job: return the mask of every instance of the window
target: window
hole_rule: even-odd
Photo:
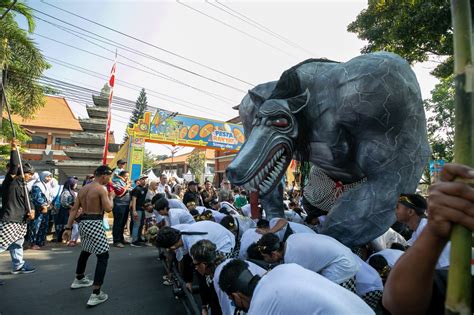
[[[47,138],[42,136],[34,135],[31,138],[31,142],[30,140],[29,144],[47,144]]]
[[[69,138],[65,138],[55,137],[55,141],[53,142],[57,145],[68,146],[74,146],[75,143]]]
[[[208,164],[207,167],[209,171],[209,173],[213,174],[215,171],[215,164]]]

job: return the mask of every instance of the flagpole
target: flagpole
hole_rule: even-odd
[[[113,95],[114,85],[115,79],[115,75],[117,60],[117,51],[116,49],[114,63],[112,68],[110,78],[108,83],[110,88],[110,91],[108,101],[107,128],[106,126],[105,142],[104,146],[102,164],[105,165],[107,164],[108,147],[110,130],[111,122],[111,110]]]

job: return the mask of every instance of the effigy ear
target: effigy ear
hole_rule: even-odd
[[[288,99],[287,102],[290,109],[293,114],[296,114],[306,107],[308,105],[310,98],[310,93],[308,89],[306,89],[303,93],[297,96]]]
[[[249,90],[248,93],[252,101],[256,106],[257,108],[261,106],[266,100],[264,97],[257,93],[251,90]]]

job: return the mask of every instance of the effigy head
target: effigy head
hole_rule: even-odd
[[[226,171],[227,178],[236,186],[242,186],[249,191],[259,191],[262,196],[271,191],[281,179],[290,163],[298,144],[299,128],[298,120],[296,116],[302,112],[309,102],[310,94],[307,89],[304,93],[287,99],[272,99],[266,100],[257,93],[249,91],[249,95],[258,109],[252,123],[252,130],[245,143]]]

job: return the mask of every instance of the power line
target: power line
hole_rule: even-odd
[[[214,1],[218,4],[223,7],[220,7],[212,3],[208,0],[204,0],[209,4],[226,13],[233,16],[238,19],[263,31],[281,40],[291,46],[299,49],[311,55],[315,55],[315,53],[305,48],[283,36],[273,31],[267,27],[256,21],[243,14],[216,0]]]
[[[87,21],[91,23],[99,26],[121,35],[139,42],[146,45],[167,53],[197,65],[225,76],[249,85],[254,86],[254,84],[248,82],[229,74],[188,58],[176,53],[158,46],[150,43],[131,35],[125,33],[100,23],[84,17],[79,15],[75,13],[64,9],[55,5],[49,3],[43,0],[40,0],[45,4],[72,15],[79,18]],[[77,27],[72,24],[43,12],[37,9],[31,8],[33,10],[44,15],[72,26]],[[85,29],[79,28],[83,30]]]
[[[158,96],[153,95],[148,89],[145,89],[147,94],[147,97],[153,97],[157,98],[162,99],[175,104],[179,106],[188,107],[190,107],[189,106],[177,103],[176,101],[170,100],[164,97]],[[67,78],[62,78],[59,76],[55,75],[56,78],[62,79],[62,82],[72,82],[77,84],[81,84],[81,85],[89,88],[96,89],[95,87],[92,87],[86,84]],[[134,88],[118,83],[122,81],[116,80],[116,86],[121,86],[128,89],[139,92],[141,91],[142,87],[136,85],[139,89]],[[101,79],[106,79],[108,78],[103,78],[84,72],[85,74]],[[42,78],[46,78],[48,77],[44,77]],[[69,80],[67,81],[64,80]]]
[[[47,87],[55,91],[46,91],[45,94],[56,97],[60,96],[65,98],[73,102],[86,106],[86,107],[92,103],[92,98],[91,98],[93,94],[97,95],[101,93],[95,90],[77,88],[73,88],[63,85],[48,81],[53,79],[46,80],[45,78],[39,78],[36,82],[43,87]],[[114,97],[112,104],[112,109],[115,111],[123,112],[128,114],[132,114],[135,107],[135,103],[133,101],[121,98],[122,97]],[[113,117],[113,120],[128,124],[130,121],[125,121],[117,118],[117,116],[121,118],[126,118],[115,113]],[[155,107],[151,106],[147,106],[147,110],[163,110]],[[164,110],[163,111],[172,113],[172,112]]]
[[[15,5],[17,1],[18,0],[14,0],[2,15],[0,18],[1,21],[7,14]]]
[[[226,102],[226,100],[232,102],[232,100],[228,98],[208,91],[197,88],[182,81],[176,79],[163,73],[156,70],[136,61],[123,55],[119,54],[118,55],[127,60],[137,64],[158,74],[160,75],[158,76],[173,82],[178,83],[196,90],[214,98],[218,100]],[[74,34],[73,35],[97,46],[105,50],[110,52],[114,52],[114,51],[106,48],[81,37],[81,36]],[[130,67],[130,65],[124,63],[120,63],[122,64]],[[246,92],[241,90],[240,90],[242,92]]]
[[[212,16],[197,9],[178,0],[176,0],[177,3],[182,5],[192,10],[213,20],[228,27],[249,37],[263,44],[279,51],[286,55],[294,58],[298,58],[298,57],[290,53],[289,53],[274,45],[262,40],[255,36],[249,33],[235,27],[223,21]]]
[[[82,33],[72,29],[49,21],[36,16],[34,17],[39,20],[49,24],[61,30],[79,38],[90,43],[94,45],[110,51],[110,50],[100,45],[85,38],[81,37],[82,36],[89,38],[94,40],[114,47],[115,48],[119,48],[124,50],[141,56],[158,62],[185,72],[212,82],[235,90],[241,92],[245,92],[244,90],[237,88],[233,86],[208,77],[187,69],[147,54],[125,45],[109,39],[105,39],[96,38],[90,35]],[[106,38],[95,34],[94,35],[102,38]],[[128,59],[124,56],[120,54],[118,55]]]
[[[61,88],[68,91],[71,90],[75,91],[79,90],[87,93],[87,99],[90,100],[90,95],[100,93],[96,90],[87,88],[64,81],[51,78],[47,77],[43,77],[38,79],[48,84],[53,88]],[[126,106],[130,108],[135,108],[135,103],[134,101],[117,96],[114,96],[113,104],[121,105]],[[164,110],[155,106],[149,105],[148,104],[148,108],[156,110]],[[195,110],[206,111],[201,108],[196,108]],[[215,113],[211,111],[207,112],[214,115]],[[167,111],[171,112],[173,111],[165,110],[163,111]]]
[[[151,70],[152,72],[138,68],[132,65],[125,63],[121,62],[117,62],[117,63],[130,68],[149,74],[180,84],[198,91],[211,97],[229,104],[233,106],[235,102],[227,97],[204,90],[193,86],[162,73],[154,69],[133,60],[131,61],[143,67]],[[114,61],[114,59],[110,58],[104,56],[90,51],[67,43],[63,42],[41,34],[34,32],[35,35],[66,46],[95,56],[109,61]]]
[[[79,92],[85,94],[87,98],[91,101],[91,95],[100,94],[99,91],[72,84],[67,82],[47,77],[43,77],[37,80],[42,84],[46,84],[54,89],[57,88],[62,89],[59,91],[74,92]],[[112,104],[114,104],[132,109],[136,108],[135,107],[135,102],[131,100],[114,95]],[[158,110],[164,110],[154,106],[148,105],[147,107],[151,109]]]
[[[215,115],[219,114],[223,117],[227,117],[227,114],[216,109],[194,103],[178,98],[168,95],[164,93],[158,92],[148,88],[145,88],[146,92],[151,96],[167,101],[186,108],[193,108],[200,111]],[[50,57],[46,56],[45,58],[49,61],[56,64],[85,74],[90,76],[104,80],[108,80],[108,77],[97,72],[78,66]],[[140,92],[143,87],[121,80],[116,80],[116,84],[123,87],[139,92]],[[135,86],[136,88],[128,87],[130,86]]]
[[[54,96],[59,96],[64,97],[70,101],[83,105],[87,107],[91,102],[90,98],[91,96],[90,94],[86,95],[83,95],[78,92],[74,92],[62,90],[55,93],[45,93]],[[112,110],[126,113],[131,115],[133,113],[133,109],[128,106],[119,105],[114,101],[112,105]],[[128,124],[128,121],[124,121],[116,118],[118,117],[122,118],[126,118],[117,114],[114,114],[112,117],[113,120],[120,121],[124,123]],[[46,84],[41,84],[44,86],[48,86],[53,87]]]
[[[170,81],[178,83],[183,84],[194,89],[196,89],[199,91],[211,94],[219,98],[228,100],[232,101],[232,100],[214,93],[199,89],[185,83],[165,74],[156,70],[136,61],[136,60],[129,58],[121,54],[117,54],[120,56],[125,59],[157,73],[164,76],[166,78],[164,79],[169,79]],[[70,34],[101,48],[109,52],[114,52],[114,51],[107,48],[82,37],[81,36],[68,31]],[[221,82],[217,81],[211,79],[211,81],[218,83],[222,85],[236,90],[242,92],[246,93],[245,92],[244,90],[241,90],[234,87]]]

